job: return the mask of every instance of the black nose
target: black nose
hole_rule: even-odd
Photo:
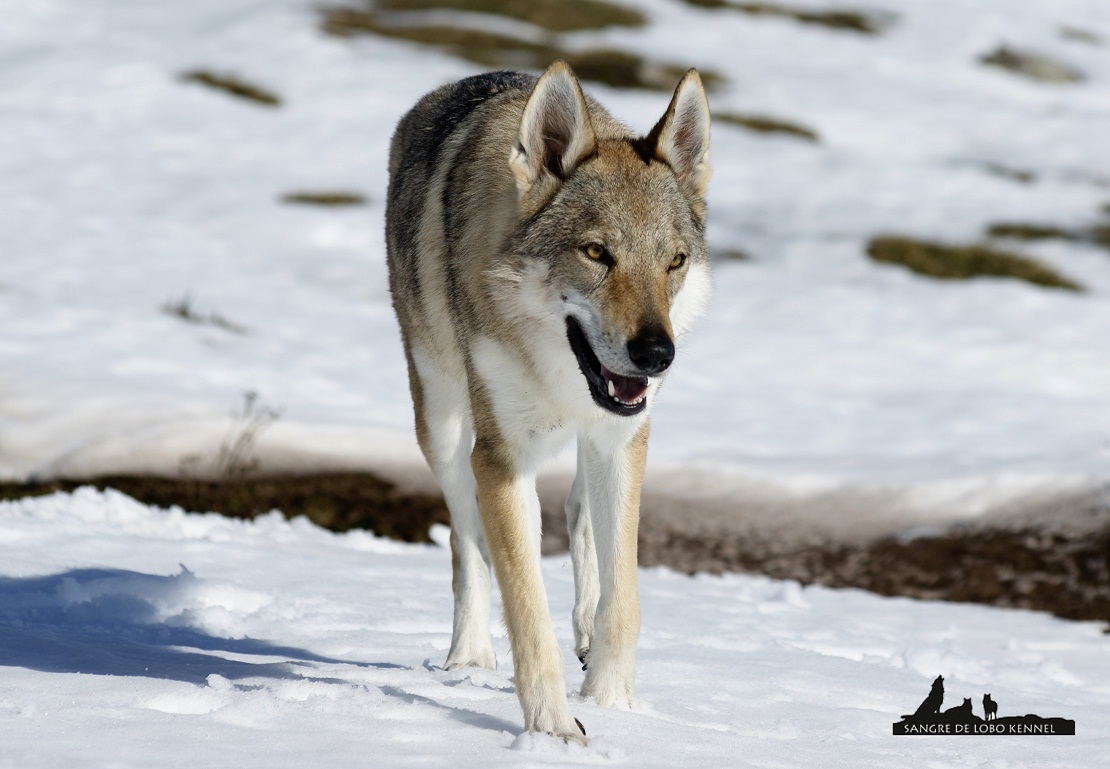
[[[675,349],[673,342],[665,332],[661,330],[642,334],[627,343],[627,349],[631,362],[647,375],[657,374],[667,369],[674,359]]]

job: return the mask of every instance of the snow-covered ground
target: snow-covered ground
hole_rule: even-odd
[[[1102,767],[1110,726],[1106,640],[1097,627],[1020,612],[906,601],[737,576],[685,578],[663,570],[644,571],[638,708],[624,713],[573,704],[594,740],[586,752],[522,736],[505,635],[496,627],[497,673],[439,671],[450,635],[449,557],[444,548],[409,546],[268,517],[252,524],[146,508],[116,494],[81,493],[0,505],[0,767],[342,766],[600,763],[621,766]],[[570,35],[572,45],[611,44],[663,61],[715,69],[727,79],[711,99],[716,110],[764,113],[802,123],[821,134],[818,144],[715,127],[710,239],[716,251],[745,250],[752,261],[718,260],[714,303],[682,348],[655,410],[648,482],[667,494],[792,500],[844,490],[862,516],[899,504],[944,517],[1039,494],[1100,488],[1110,477],[1110,254],[1091,245],[1054,241],[1017,245],[1089,288],[1079,295],[997,279],[941,284],[865,258],[867,239],[884,231],[969,243],[996,220],[1092,227],[1110,196],[1110,23],[1104,0],[874,0],[898,19],[883,35],[869,36],[648,0],[649,27]],[[418,466],[401,348],[388,301],[382,237],[386,147],[395,121],[423,91],[477,70],[457,60],[400,42],[325,37],[309,0],[0,1],[0,478],[150,470],[175,473],[190,454],[216,451],[245,390],[283,412],[259,448],[272,468]],[[970,740],[892,738],[891,723],[918,703],[937,674],[946,676],[948,706],[990,690],[1002,713],[1061,715],[1077,720],[1078,737]],[[1087,75],[1076,85],[1039,84],[975,62],[1002,43],[1060,57]],[[235,74],[279,93],[284,105],[267,109],[179,79],[199,67]],[[617,114],[645,131],[663,110],[668,94],[589,87]],[[544,562],[560,641],[569,652],[570,568],[558,557]],[[279,203],[282,193],[337,189],[367,193],[369,207],[319,210]],[[245,331],[185,322],[160,309],[187,296],[199,317],[219,315]],[[1063,25],[1101,35],[1101,45],[1060,36]],[[1029,184],[988,171],[998,166],[1033,174]],[[572,689],[581,674],[566,654]]]
[[[648,1],[648,27],[571,34],[569,45],[615,45],[658,61],[711,68],[727,78],[712,98],[714,110],[766,114],[802,123],[821,135],[817,144],[716,125],[709,239],[716,250],[742,249],[754,260],[716,264],[717,293],[706,317],[687,339],[655,410],[650,466],[718,473],[725,496],[761,485],[800,494],[841,488],[893,490],[921,506],[973,511],[1038,490],[1091,488],[1110,476],[1110,254],[1092,245],[1054,241],[1016,245],[1089,288],[1080,295],[995,278],[944,284],[866,259],[867,239],[886,232],[971,243],[990,222],[1015,220],[1075,227],[1094,225],[1110,195],[1110,24],[1103,0],[876,2],[897,18],[881,35],[869,36],[663,0]],[[384,459],[418,466],[403,361],[387,294],[382,232],[387,144],[395,121],[423,91],[477,69],[427,48],[372,37],[340,39],[321,34],[316,4],[304,1],[200,0],[187,3],[31,0],[4,3],[0,45],[0,477],[178,469],[183,456],[216,448],[245,390],[284,412],[262,447],[288,464],[378,467]],[[1078,85],[1041,84],[976,61],[1002,43],[1055,56],[1086,74]],[[268,109],[178,78],[197,67],[237,75],[278,93],[284,105]],[[665,107],[667,94],[590,87],[614,112],[645,131]],[[365,192],[369,207],[322,209],[282,204],[284,192],[335,189]],[[187,297],[197,315],[219,314],[246,332],[186,323],[159,308]],[[996,166],[1030,172],[1036,180],[1025,185],[987,170]],[[1061,36],[1063,26],[1103,37],[1101,44]]]
[[[0,505],[0,766],[13,769],[205,767],[451,767],[597,765],[620,767],[830,767],[887,769],[892,766],[1101,769],[1110,735],[1110,664],[1101,628],[1095,623],[1070,623],[1035,613],[887,598],[744,576],[686,577],[658,568],[641,573],[644,628],[638,652],[638,699],[632,711],[605,710],[575,699],[571,707],[592,738],[586,749],[523,734],[504,629],[494,622],[497,671],[442,671],[450,636],[450,556],[447,547],[400,544],[357,532],[339,536],[275,514],[251,523],[145,507],[117,493],[82,489],[75,493]],[[893,737],[892,724],[922,701],[937,674],[945,676],[945,708],[970,697],[980,717],[982,695],[990,691],[1001,716],[1031,713],[1075,720],[1075,737]],[[544,560],[544,574],[572,690],[584,676],[573,656],[571,568],[562,556]]]

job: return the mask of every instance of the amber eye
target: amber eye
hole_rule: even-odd
[[[596,261],[602,259],[605,255],[605,250],[603,246],[597,243],[590,243],[583,247],[584,253],[591,259]]]
[[[684,265],[687,258],[687,254],[679,252],[672,260],[669,265],[669,270],[674,270],[678,269]]]

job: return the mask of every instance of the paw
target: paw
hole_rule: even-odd
[[[545,733],[566,742],[582,745],[587,745],[585,730],[580,721],[572,716],[565,695],[565,694],[528,702],[522,697],[521,703],[524,711],[526,731],[530,733]]]
[[[589,653],[589,647],[587,646],[576,653],[579,661],[582,665],[582,670],[585,671],[588,669],[588,662],[587,657]]]
[[[589,744],[580,723],[575,718],[575,722],[582,734],[570,733],[566,734],[546,732],[525,732],[516,737],[511,746],[513,750],[532,752],[545,752],[550,753],[551,748],[547,743],[551,741],[558,740],[567,746],[571,745],[585,747]],[[571,756],[576,752],[573,748],[568,754],[565,747],[563,753]]]
[[[543,733],[560,740],[565,743],[579,745],[584,747],[588,745],[588,741],[584,727],[578,719],[573,719],[574,728],[565,730],[556,730],[544,731]],[[536,733],[534,730],[529,733]]]
[[[473,667],[491,670],[496,669],[496,659],[491,646],[483,649],[453,648],[450,652],[444,665],[444,670],[451,671],[467,667]]]
[[[632,669],[625,670],[589,661],[587,674],[581,689],[581,696],[602,707],[625,709],[631,708],[634,696],[634,673]]]

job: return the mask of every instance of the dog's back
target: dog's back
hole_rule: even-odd
[[[488,113],[506,102],[520,102],[520,110],[537,78],[514,72],[494,72],[468,78],[442,87],[425,95],[400,121],[391,142],[389,167],[390,173],[386,215],[386,235],[390,279],[395,308],[402,316],[402,331],[411,329],[422,313],[413,311],[423,309],[423,282],[429,271],[420,265],[447,260],[442,235],[448,228],[449,210],[444,210],[444,194],[451,185],[450,172],[476,124],[489,119]],[[445,208],[453,209],[449,200]]]
[[[494,72],[468,78],[442,87],[425,95],[400,121],[391,142],[389,167],[390,177],[387,205],[386,232],[391,271],[409,266],[409,261],[415,257],[416,236],[428,196],[444,180],[436,181],[437,169],[447,169],[455,159],[470,131],[466,121],[478,122],[484,113],[507,101],[517,101],[521,109],[537,78],[514,72]]]

